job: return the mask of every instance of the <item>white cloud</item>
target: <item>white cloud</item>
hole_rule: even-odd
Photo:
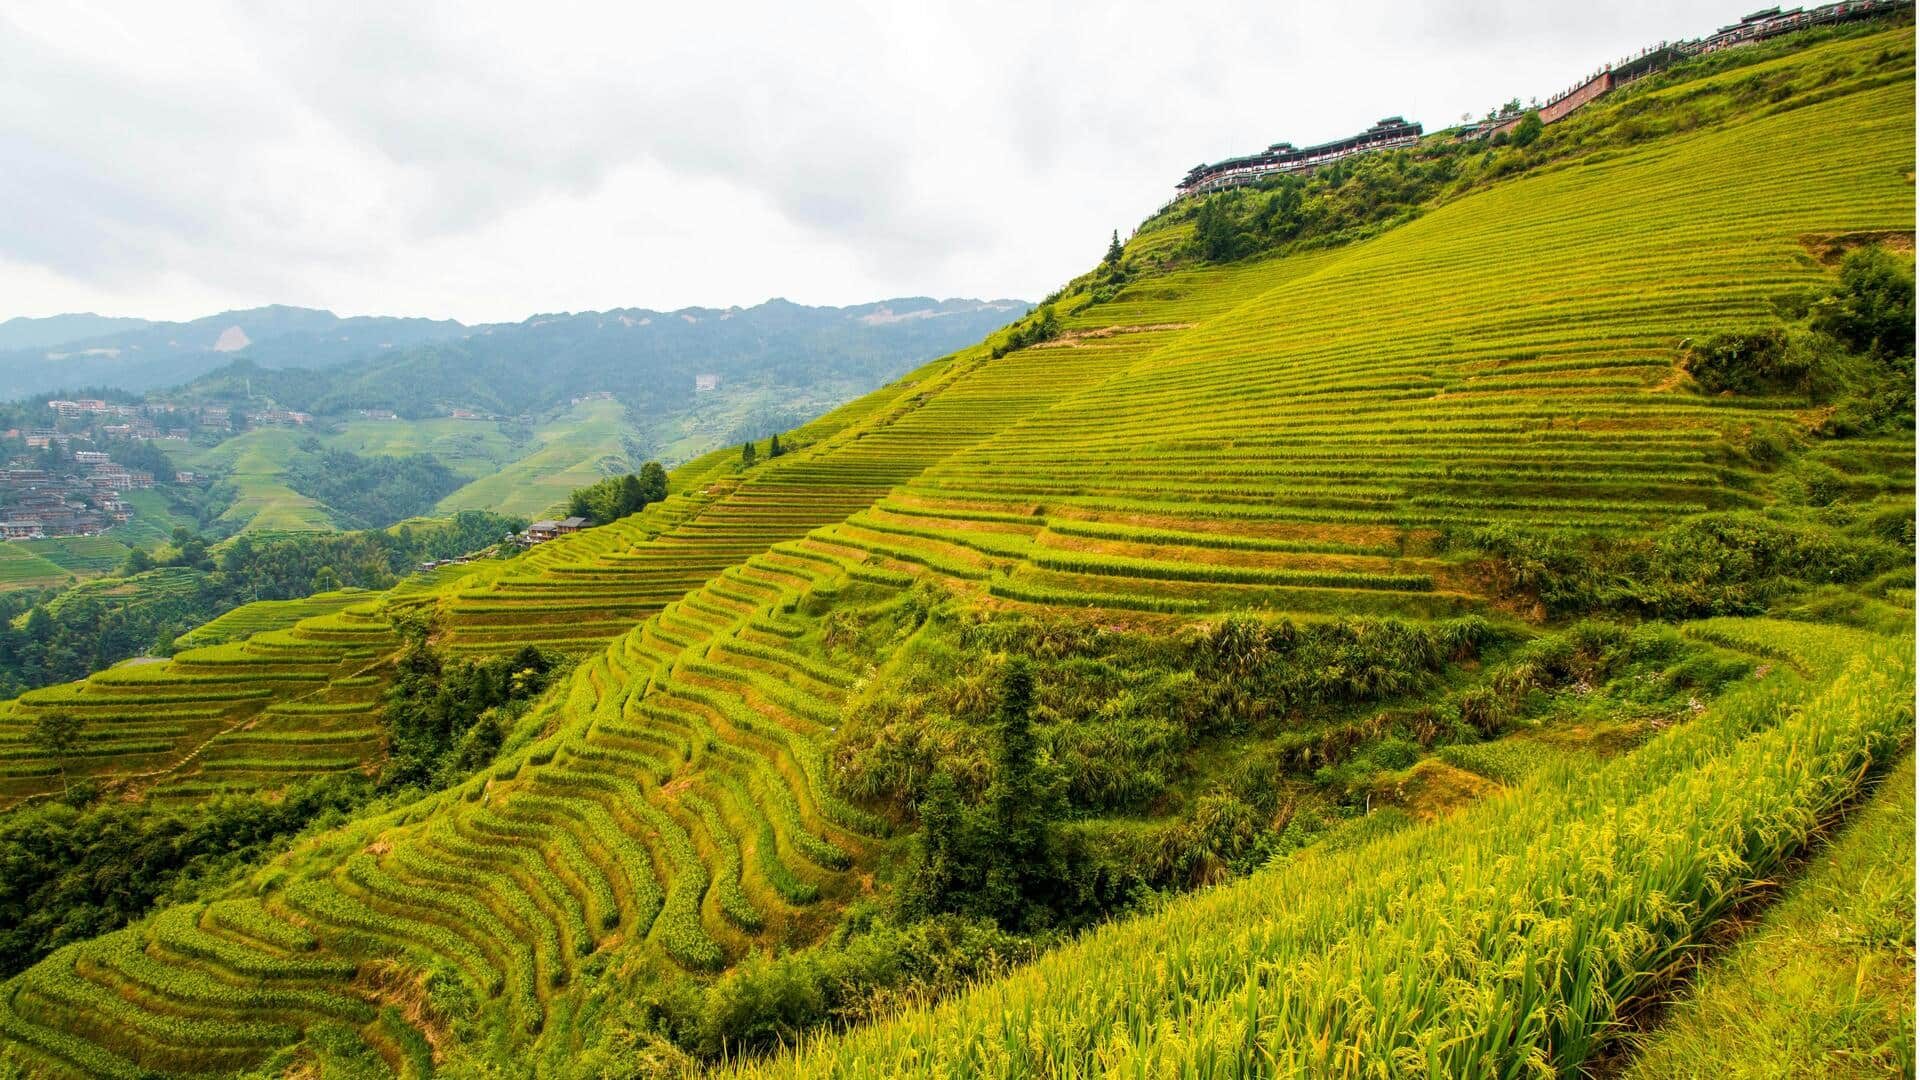
[[[779,294],[801,302],[847,303],[905,294],[1039,297],[1092,263],[1109,231],[1150,214],[1188,165],[1284,139],[1304,143],[1344,135],[1392,112],[1438,126],[1512,96],[1545,96],[1603,61],[1660,38],[1700,34],[1734,13],[1715,4],[1630,2],[1553,11],[1508,0],[1407,7],[1389,2],[1058,5],[540,4],[75,3],[17,0],[0,14],[0,318],[78,309],[181,319],[222,307],[281,302],[367,312],[514,320],[534,310],[746,304]]]

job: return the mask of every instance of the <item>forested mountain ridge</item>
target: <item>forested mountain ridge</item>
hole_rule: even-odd
[[[327,311],[277,305],[246,310],[224,312],[185,322],[144,322],[132,328],[98,332],[98,323],[79,322],[84,336],[13,347],[0,342],[0,401],[65,390],[102,387],[135,392],[186,382],[225,363],[238,352],[265,366],[325,366],[386,348],[399,348],[467,333],[469,328],[451,320],[387,317],[339,317]]]
[[[707,390],[743,379],[757,386],[802,388],[818,382],[871,385],[897,375],[907,361],[923,360],[1005,324],[1026,311],[1025,302],[907,298],[843,308],[808,307],[777,299],[748,308],[690,308],[669,312],[635,309],[538,315],[425,347],[368,357],[329,370],[267,370],[247,359],[203,377],[177,394],[182,400],[224,402],[253,396],[314,414],[335,414],[363,408],[388,408],[410,418],[444,415],[452,407],[513,416],[563,406],[574,396],[604,391],[639,411],[660,414],[691,405],[700,390],[699,376],[711,376]],[[809,418],[800,414],[777,426],[792,426]]]
[[[23,876],[10,906],[46,956],[0,987],[0,1029],[22,1069],[56,1075],[931,1075],[1567,1075],[1608,1063],[1706,945],[1739,934],[1777,881],[1913,742],[1913,33],[1905,20],[1704,57],[1604,98],[1520,147],[1431,139],[1286,191],[1233,192],[1169,211],[1025,318],[782,437],[704,456],[673,472],[669,496],[611,524],[254,638],[24,696],[0,716],[11,793],[36,800],[5,818]],[[76,777],[142,792],[156,815],[216,790],[246,797],[353,773],[419,778],[224,875],[118,932],[66,941],[35,895],[95,912],[90,887],[130,865],[112,844],[75,878],[50,853],[125,831],[124,813],[58,803]],[[1894,1072],[1912,993],[1859,976],[1834,992],[1867,1068]],[[1709,1046],[1742,1049],[1741,1018],[1721,1016]],[[1874,936],[1911,937],[1911,906]],[[1682,1070],[1734,1071],[1697,1053]]]
[[[0,351],[55,346],[68,342],[100,337],[115,332],[138,329],[151,325],[150,319],[105,317],[90,313],[73,313],[43,317],[14,317],[0,322]]]

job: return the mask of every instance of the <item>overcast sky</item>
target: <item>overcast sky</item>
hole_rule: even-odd
[[[1664,38],[1696,36],[1740,15],[1741,0],[1640,0],[1556,5],[1520,0],[1417,4],[1364,0],[1150,4],[687,3],[261,2],[10,0],[0,8],[0,318],[82,310],[176,320],[265,302],[494,322],[558,310],[751,304],[779,295],[802,303],[841,304],[904,295],[1038,298],[1097,260],[1113,227],[1125,232],[1157,207],[1189,166],[1285,140],[1301,145],[1351,134],[1392,113],[1438,128],[1511,97],[1546,97],[1607,60]]]

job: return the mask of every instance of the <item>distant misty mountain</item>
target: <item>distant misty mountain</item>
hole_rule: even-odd
[[[0,322],[0,351],[47,347],[87,338],[98,337],[118,332],[143,328],[153,324],[146,319],[105,317],[90,313],[76,313],[37,318],[17,317]]]
[[[324,415],[369,408],[392,409],[407,417],[442,415],[455,408],[505,415],[538,412],[587,393],[608,392],[638,413],[658,415],[693,405],[704,387],[750,385],[775,392],[825,386],[870,388],[896,377],[916,364],[973,343],[1029,310],[1024,300],[939,300],[917,296],[848,307],[809,307],[777,299],[749,308],[689,308],[668,312],[640,309],[537,315],[517,324],[490,325],[411,347],[385,349],[329,366],[285,366],[294,338],[252,346],[173,396],[182,400],[269,400],[280,406]]]
[[[49,319],[14,319],[0,325],[0,399],[15,399],[59,389],[105,386],[136,392],[185,382],[243,356],[263,367],[297,366],[319,368],[342,363],[388,349],[404,349],[465,334],[472,329],[454,321],[417,318],[371,317],[341,318],[327,311],[277,305],[242,311],[227,312],[187,322],[107,319],[92,315],[55,316]]]

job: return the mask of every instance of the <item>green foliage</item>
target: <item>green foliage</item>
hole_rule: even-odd
[[[462,485],[462,480],[431,454],[414,454],[403,457],[363,456],[339,449],[318,449],[317,442],[312,445],[319,452],[294,463],[287,471],[287,483],[296,491],[326,505],[338,522],[350,528],[378,528],[430,512],[440,499]]]
[[[17,973],[57,947],[110,931],[146,913],[155,903],[186,900],[220,885],[280,847],[295,833],[336,823],[366,803],[372,790],[363,778],[324,777],[291,786],[277,798],[230,796],[187,807],[113,801],[82,810],[56,803],[20,808],[0,817],[0,906],[0,975]]]
[[[1912,553],[1880,541],[1856,538],[1819,523],[1781,521],[1750,512],[1700,515],[1645,536],[1589,537],[1557,532],[1528,532],[1500,524],[1473,531],[1469,542],[1481,552],[1490,585],[1499,593],[1538,601],[1550,613],[1626,612],[1671,619],[1763,612],[1777,595],[1817,585],[1860,582],[1887,568],[1911,561]]]
[[[1753,393],[1768,391],[1805,392],[1812,367],[1798,350],[1790,354],[1787,333],[1778,327],[1765,330],[1716,334],[1689,349],[1685,362],[1686,369],[1703,389],[1711,393],[1726,392]]]
[[[1193,230],[1189,254],[1207,262],[1222,263],[1285,248],[1335,246],[1371,235],[1417,214],[1420,208],[1462,177],[1463,148],[1444,144],[1428,144],[1408,150],[1366,155],[1306,174],[1281,175],[1251,187],[1213,193],[1187,200],[1141,228],[1143,232],[1191,219]]]
[[[105,578],[68,594],[45,599],[30,593],[0,594],[0,696],[80,678],[128,658],[165,650],[179,635],[250,601],[302,598],[324,585],[389,588],[422,561],[472,553],[497,542],[503,533],[523,527],[524,521],[480,511],[463,511],[444,521],[404,525],[388,530],[348,533],[243,534],[226,543],[215,555],[202,537],[181,530],[170,553],[158,561],[166,566],[123,578]],[[320,571],[332,570],[331,582]]]
[[[597,525],[603,525],[641,510],[647,506],[665,499],[668,493],[666,472],[658,461],[647,461],[639,473],[603,479],[590,486],[573,491],[568,500],[568,514],[585,518]]]
[[[1060,335],[1062,323],[1054,305],[1049,303],[1041,306],[1006,332],[992,347],[992,356],[997,359],[1015,351],[1052,340]]]
[[[1059,776],[1042,761],[1032,724],[1034,680],[1025,660],[1016,657],[1004,666],[995,718],[997,737],[992,779],[981,807],[963,807],[951,775],[936,773],[920,806],[921,827],[912,877],[900,892],[902,911],[917,916],[953,913],[991,920],[1003,927],[1030,931],[1054,923],[1069,907],[1069,867],[1059,824],[1065,813],[1065,794]]]
[[[1530,146],[1537,141],[1544,129],[1544,125],[1537,111],[1529,111],[1522,118],[1511,133],[1510,141],[1515,148],[1522,149]]]
[[[1839,288],[1815,306],[1812,316],[1812,327],[1843,342],[1855,352],[1890,359],[1913,356],[1915,347],[1914,270],[1910,260],[1903,260],[1874,244],[1848,254],[1841,264]]]
[[[530,644],[507,656],[450,662],[422,636],[414,637],[399,660],[395,680],[383,697],[382,720],[387,736],[387,758],[378,781],[382,791],[416,787],[432,790],[448,786],[490,763],[501,746],[515,712],[548,686],[556,669],[554,659]]]

